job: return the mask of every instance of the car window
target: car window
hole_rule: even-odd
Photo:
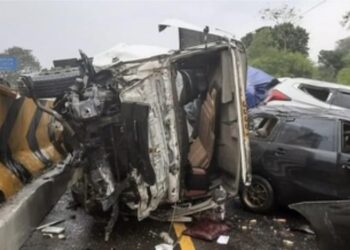
[[[327,119],[315,118],[297,118],[292,121],[288,121],[282,124],[281,132],[279,134],[276,139],[276,141],[281,143],[294,145],[307,147],[311,148],[331,151],[335,151],[335,140],[336,122]]]
[[[250,130],[252,136],[260,138],[265,138],[269,137],[272,131],[276,125],[278,120],[274,117],[266,117],[260,116],[262,117],[254,117],[252,120],[251,118]]]
[[[343,123],[342,126],[342,152],[345,153],[350,153],[350,123]]]
[[[338,92],[335,97],[332,104],[338,106],[346,108],[350,108],[350,93],[342,92]]]
[[[300,87],[300,89],[317,99],[321,101],[326,102],[328,99],[330,94],[330,90],[326,88],[321,88],[308,85],[302,84]]]

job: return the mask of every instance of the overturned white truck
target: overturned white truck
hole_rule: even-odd
[[[189,220],[188,216],[205,210],[219,208],[218,211],[224,216],[224,203],[227,199],[236,195],[241,184],[250,183],[250,158],[246,104],[245,100],[246,60],[244,47],[240,42],[226,37],[213,35],[206,29],[202,32],[180,27],[180,50],[163,52],[154,50],[148,52],[146,47],[131,52],[141,52],[142,56],[134,55],[128,58],[126,47],[121,51],[112,50],[96,58],[96,62],[110,57],[110,63],[93,67],[91,60],[82,52],[81,59],[64,61],[76,68],[75,73],[56,74],[44,73],[24,78],[24,92],[33,98],[38,106],[58,119],[64,126],[64,141],[66,150],[73,155],[71,164],[76,170],[72,192],[76,201],[83,205],[88,212],[107,211],[111,214],[106,230],[107,241],[116,221],[120,210],[135,215],[141,220],[149,216],[163,220]],[[41,105],[40,98],[57,98],[51,110]],[[159,27],[163,30],[168,24]]]

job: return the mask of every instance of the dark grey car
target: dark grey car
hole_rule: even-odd
[[[251,111],[250,115],[251,137],[252,167],[253,178],[251,187],[245,187],[241,193],[241,201],[246,208],[258,212],[266,212],[273,209],[276,204],[285,205],[297,202],[319,200],[346,199],[350,197],[350,116],[338,111],[326,111],[319,109],[306,109],[283,106],[263,106]]]

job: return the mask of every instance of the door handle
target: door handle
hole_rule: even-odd
[[[276,155],[274,156],[281,156],[286,154],[286,150],[282,148],[277,148],[277,149],[274,154]]]

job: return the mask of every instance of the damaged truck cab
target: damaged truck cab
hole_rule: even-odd
[[[240,42],[227,38],[211,36],[205,33],[200,32],[195,35],[204,42],[195,43],[191,40],[190,47],[182,46],[181,50],[162,53],[131,59],[124,59],[115,55],[110,64],[94,68],[90,59],[81,51],[81,59],[76,61],[79,69],[77,79],[67,85],[68,77],[62,86],[55,83],[55,91],[50,91],[54,96],[47,96],[49,92],[44,93],[45,84],[30,77],[23,78],[26,91],[40,107],[40,97],[57,98],[52,109],[42,109],[56,118],[64,128],[65,147],[72,155],[72,165],[76,168],[72,189],[73,197],[89,212],[100,210],[111,213],[105,236],[107,241],[120,211],[136,215],[139,220],[150,217],[162,220],[189,220],[189,215],[210,209],[218,208],[220,215],[224,216],[224,202],[238,193],[239,185],[250,183],[250,159],[247,112],[245,98],[246,68],[245,50]],[[184,34],[193,34],[189,30],[181,29]],[[183,35],[182,44],[187,41]]]
[[[150,59],[123,63],[109,68],[115,72],[125,72],[123,78],[126,84],[120,91],[120,100],[125,103],[140,103],[149,106],[148,122],[149,156],[156,180],[154,185],[149,185],[135,176],[140,199],[136,204],[128,203],[132,207],[137,209],[139,219],[145,218],[164,201],[174,203],[188,199],[207,197],[210,192],[221,186],[227,191],[230,196],[237,194],[241,178],[245,183],[249,182],[249,153],[247,130],[247,121],[244,95],[245,71],[245,60],[243,52],[236,44],[224,42],[205,46],[200,46],[169,55],[158,56]],[[203,202],[203,208],[213,207],[214,203]],[[184,208],[179,215],[188,215]],[[197,209],[202,210],[200,205]]]

